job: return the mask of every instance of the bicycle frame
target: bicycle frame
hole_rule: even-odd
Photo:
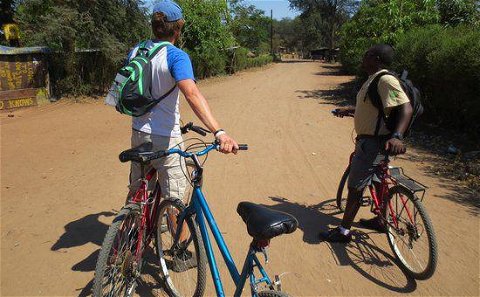
[[[379,216],[383,219],[385,223],[391,226],[394,230],[398,230],[399,226],[397,216],[394,211],[391,201],[389,200],[387,205],[384,205],[386,197],[388,197],[390,185],[394,186],[398,184],[389,174],[388,158],[380,162],[378,171],[381,182],[377,188],[372,184],[368,186],[369,191],[371,195],[373,203],[371,208],[371,212]],[[404,208],[411,222],[414,222],[412,215],[407,206],[407,199],[402,196],[400,196],[401,201],[403,206],[401,212],[402,212]],[[387,206],[391,216],[393,222],[391,223],[387,221],[384,214],[382,214],[382,208]],[[354,154],[354,152],[350,155],[349,164],[351,164]],[[377,190],[381,190],[379,194]]]
[[[256,290],[256,286],[261,283],[265,283],[273,290],[273,285],[271,281],[256,255],[257,252],[264,252],[264,248],[268,246],[269,242],[260,242],[252,241],[241,272],[240,274],[213,216],[202,190],[201,180],[203,169],[200,164],[197,157],[205,154],[216,147],[211,146],[196,154],[186,153],[177,149],[169,150],[173,153],[178,153],[184,157],[191,157],[196,165],[197,169],[193,179],[194,187],[190,202],[184,211],[180,213],[177,219],[177,230],[173,246],[178,244],[181,229],[186,219],[195,215],[195,219],[199,227],[208,259],[210,269],[216,290],[217,296],[225,296],[223,287],[212,246],[208,232],[209,227],[226,264],[229,271],[230,275],[236,286],[234,296],[240,296],[248,276],[250,280],[252,296],[257,297]],[[253,272],[255,266],[263,277],[257,280]]]
[[[145,175],[144,171],[144,165],[141,165],[141,171],[142,175],[140,179],[140,186],[134,194],[132,199],[127,202],[141,204],[142,218],[137,238],[136,257],[138,262],[143,256],[143,248],[149,244],[157,223],[157,212],[160,199],[160,188],[156,182],[155,186],[150,198],[148,196],[148,183],[152,178],[156,176],[157,172],[155,168],[151,168]]]

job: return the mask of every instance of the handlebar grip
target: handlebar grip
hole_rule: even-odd
[[[246,144],[239,144],[238,147],[239,145],[239,149],[237,150],[248,150],[248,145]]]
[[[190,129],[191,130],[203,136],[206,136],[207,134],[203,128],[196,126],[191,126]]]

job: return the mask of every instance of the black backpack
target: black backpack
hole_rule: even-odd
[[[116,76],[112,89],[115,89],[110,93],[115,95],[116,110],[121,113],[136,117],[141,116],[150,111],[158,103],[174,91],[176,84],[162,96],[158,98],[154,98],[152,94],[152,65],[151,60],[159,51],[171,43],[165,42],[157,44],[151,49],[146,48],[146,40],[140,44],[135,57],[130,60],[128,64],[120,69]]]
[[[392,111],[387,118],[384,112],[384,109],[382,101],[378,92],[378,84],[381,77],[385,75],[391,75],[398,79],[402,88],[410,101],[413,111],[411,120],[404,134],[405,137],[410,135],[411,129],[417,118],[423,114],[424,110],[421,100],[421,96],[420,92],[407,77],[408,71],[404,70],[401,76],[391,71],[386,71],[377,75],[369,85],[367,93],[372,103],[379,111],[375,132],[375,136],[378,136],[382,119],[385,123],[388,130],[393,132],[398,124],[399,118],[398,110],[394,109]]]

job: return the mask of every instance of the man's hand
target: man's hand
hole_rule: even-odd
[[[394,155],[404,154],[406,151],[406,147],[404,143],[400,140],[396,138],[391,138],[386,142],[385,147],[385,149],[389,154]]]
[[[350,106],[346,107],[344,107],[338,108],[332,111],[333,114],[338,117],[342,118],[346,116],[349,117],[353,117],[355,112],[355,108]]]
[[[217,141],[218,140],[220,144],[220,148],[219,151],[225,154],[232,153],[237,154],[238,148],[239,148],[237,142],[232,138],[226,134],[222,134],[217,137]]]

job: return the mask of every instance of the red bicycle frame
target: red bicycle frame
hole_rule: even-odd
[[[393,208],[391,200],[388,200],[388,204],[385,206],[385,201],[389,194],[389,189],[391,185],[394,186],[398,184],[394,178],[390,175],[388,162],[389,162],[387,157],[384,161],[383,159],[378,166],[377,173],[380,180],[380,185],[376,186],[372,184],[368,186],[371,196],[373,202],[371,212],[378,216],[382,217],[384,216],[382,213],[383,208],[388,206],[388,210],[391,216],[394,229],[398,229],[399,227],[398,223],[397,216]],[[402,203],[402,211],[404,208],[411,222],[414,222],[412,215],[407,206],[407,199],[400,194],[400,198]],[[354,156],[354,151],[350,157],[349,164],[351,165],[352,160]],[[392,225],[391,223],[385,220],[385,223]]]
[[[136,260],[140,261],[143,252],[142,247],[148,246],[154,229],[157,222],[156,218],[160,199],[160,187],[156,184],[150,196],[148,194],[148,185],[149,181],[156,176],[157,172],[155,168],[150,169],[146,176],[144,173],[144,168],[143,164],[141,169],[142,175],[140,179],[140,186],[128,202],[129,203],[135,203],[141,205],[142,214],[137,239],[136,254]],[[144,233],[146,236],[144,239]]]

